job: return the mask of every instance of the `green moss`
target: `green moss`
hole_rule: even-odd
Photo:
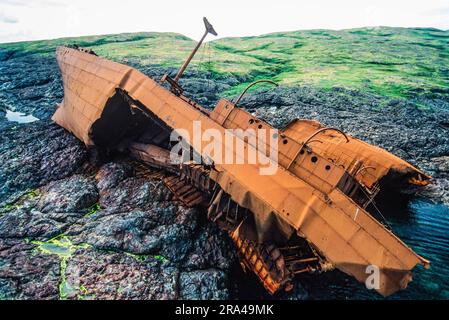
[[[13,210],[17,210],[21,208],[27,200],[32,200],[39,196],[39,192],[38,189],[37,189],[26,192],[25,192],[17,199],[13,201],[15,202],[8,203],[2,207],[0,209],[0,215]]]
[[[29,191],[27,194],[28,199],[32,200],[33,199],[37,197],[38,195],[39,197],[39,192],[36,188],[35,190]]]
[[[75,285],[67,281],[66,271],[67,269],[67,263],[72,257],[76,250],[81,248],[86,249],[91,246],[87,244],[73,244],[69,237],[63,234],[61,234],[47,241],[41,241],[26,239],[26,241],[35,245],[36,245],[36,250],[42,253],[55,255],[60,258],[60,278],[58,287],[59,297],[60,300],[64,300],[70,297],[75,297],[80,300],[95,299],[95,295],[90,293],[86,287],[82,285]],[[125,254],[135,259],[140,262],[144,262],[149,258],[155,259],[163,263],[169,263],[168,259],[160,255],[140,255],[127,252],[122,252]],[[114,251],[105,251],[112,253],[118,253]]]
[[[67,258],[68,257],[63,257],[60,262],[60,276],[59,291],[58,289],[59,295],[59,300],[66,300],[69,295],[74,291],[73,287],[67,282],[66,278]]]
[[[63,234],[61,234],[47,241],[40,241],[32,240],[31,243],[36,245],[38,250],[46,254],[54,254],[62,258],[70,258],[75,251],[80,248],[86,249],[90,246],[87,244],[73,244],[70,239],[70,238]]]
[[[86,287],[82,285],[80,285],[78,289],[79,293],[77,295],[77,299],[80,300],[91,300],[95,299],[95,295],[90,293]]]
[[[88,214],[87,212],[86,216],[90,216],[95,214],[102,209],[101,208],[101,207],[99,203],[96,203],[94,204],[90,207],[88,209]]]
[[[14,210],[16,210],[20,208],[20,205],[13,203],[11,204],[6,204],[2,209],[0,213],[8,212]]]
[[[309,85],[324,89],[339,87],[365,91],[391,97],[405,98],[412,95],[436,92],[442,97],[448,94],[443,89],[448,86],[449,44],[449,32],[436,29],[398,28],[381,27],[383,28],[362,28],[338,31],[328,30],[312,30],[289,32],[279,32],[256,37],[225,38],[208,42],[200,50],[188,68],[208,72],[214,78],[232,75],[241,79],[241,83],[223,93],[228,96],[236,94],[249,83],[257,79],[272,78],[284,85]],[[182,35],[170,33],[130,33],[124,34],[61,39],[9,44],[0,44],[0,51],[11,53],[12,57],[29,54],[54,55],[54,48],[59,45],[76,43],[82,46],[90,47],[98,54],[107,58],[126,63],[130,58],[142,65],[159,65],[169,67],[179,67],[195,45],[194,41]]]
[[[70,238],[62,234],[47,241],[39,241],[33,240],[29,242],[36,245],[36,249],[42,253],[46,254],[50,254],[57,255],[60,259],[60,279],[58,287],[59,297],[60,300],[64,300],[71,296],[75,296],[80,289],[80,288],[74,286],[67,281],[66,275],[67,261],[71,258],[73,254],[77,249],[81,248],[85,249],[90,246],[87,244],[78,244],[76,245],[71,242]]]
[[[140,262],[142,262],[146,261],[149,256],[147,255],[140,255],[127,252],[125,252],[125,254],[131,257]]]
[[[160,255],[156,255],[152,257],[156,258],[155,259],[164,263],[166,263],[170,261],[166,258]]]

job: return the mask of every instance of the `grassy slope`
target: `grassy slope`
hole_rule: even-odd
[[[201,67],[220,75],[230,73],[250,79],[271,78],[283,84],[305,84],[324,89],[328,89],[335,86],[366,91],[393,97],[406,97],[417,93],[429,96],[449,97],[449,32],[433,29],[414,29],[382,27],[354,29],[340,31],[322,30],[312,30],[269,34],[257,37],[227,38],[206,43],[193,62],[193,68]],[[102,56],[122,62],[128,59],[136,59],[141,64],[153,64],[178,67],[195,44],[192,40],[179,34],[167,33],[134,33],[126,34],[74,38],[7,44],[0,44],[0,50],[15,51],[14,56],[24,54],[53,54],[56,45],[76,43],[81,46],[89,47]],[[247,84],[243,83],[230,90],[235,93]]]

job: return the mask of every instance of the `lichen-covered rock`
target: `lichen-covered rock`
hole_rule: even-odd
[[[73,175],[71,177],[61,180],[51,182],[47,185],[38,191],[41,195],[37,204],[38,209],[43,212],[79,212],[84,209],[88,208],[97,202],[99,196],[95,184],[91,179],[81,175]]]
[[[133,175],[133,168],[128,164],[124,162],[109,162],[101,167],[98,171],[95,177],[97,181],[97,187],[101,194],[112,188],[114,188],[121,182],[125,179]]]
[[[218,268],[222,270],[229,270],[238,259],[234,245],[231,240],[224,231],[219,230],[219,228],[212,223],[208,221],[195,237],[192,251],[189,255],[184,267],[188,269],[197,269]]]
[[[22,55],[16,51],[6,60],[0,62],[1,71],[0,74],[0,105],[14,111],[22,112],[27,114],[31,114],[39,119],[49,119],[54,111],[56,103],[62,101],[63,92],[59,73],[59,69],[55,57],[50,56],[28,55]],[[0,124],[0,131],[5,127],[13,127],[15,123],[9,123],[5,122]],[[0,112],[4,111],[2,106]]]
[[[165,204],[165,207],[161,206],[149,211],[132,211],[120,213],[108,210],[101,211],[94,215],[86,218],[70,228],[67,234],[73,237],[74,241],[87,243],[98,249],[129,252],[135,254],[158,254],[173,262],[181,262],[192,249],[197,223],[197,217],[198,213],[194,210]]]
[[[51,181],[61,179],[71,175],[81,166],[86,159],[87,155],[85,148],[78,140],[63,129],[53,124],[38,123],[24,124],[20,128],[13,130],[4,130],[0,137],[0,203],[4,203],[8,198],[23,191],[41,186]]]
[[[104,252],[88,249],[77,251],[74,256],[67,261],[67,267],[65,271],[65,280],[70,287],[74,289],[66,298],[73,299],[81,298],[90,299],[174,299],[178,298],[177,285],[179,274],[178,269],[170,265],[149,257],[144,260],[136,259],[132,256],[121,253],[108,252]]]
[[[83,213],[62,213],[56,212],[45,213],[32,209],[31,210],[17,209],[0,215],[0,238],[7,239],[7,238],[22,239],[26,238],[42,240],[46,240],[58,235],[66,231],[68,227],[82,217]]]
[[[180,295],[180,299],[193,300],[221,300],[230,298],[227,281],[228,281],[226,273],[220,270],[212,269],[207,269],[181,273],[179,281]]]
[[[81,175],[75,175],[65,179],[55,181],[20,198],[13,204],[3,208],[0,212],[4,212],[0,215],[0,237],[5,238],[27,238],[43,240],[53,237],[66,231],[68,227],[84,216],[88,212],[88,208],[98,201],[98,192],[95,185],[91,179]]]
[[[171,195],[169,190],[164,185],[162,181],[152,180],[145,178],[140,178],[132,177],[126,179],[118,184],[115,188],[111,188],[103,191],[100,200],[101,207],[107,207],[119,210],[130,210],[137,209],[144,210],[153,207],[155,203],[169,199]]]
[[[37,252],[34,245],[26,243],[22,240],[8,240],[0,239],[0,299],[58,299],[58,288],[60,272],[60,263],[58,258],[54,256],[50,256]]]
[[[441,177],[448,178],[449,180],[449,155],[445,156],[438,157],[431,159],[435,166],[435,171],[437,171]]]
[[[419,194],[422,196],[432,200],[437,203],[442,203],[449,206],[449,179],[447,178],[441,178],[439,179],[434,179],[433,183],[431,185],[427,186],[425,190]]]

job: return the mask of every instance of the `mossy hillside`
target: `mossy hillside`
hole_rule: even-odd
[[[248,83],[255,79],[264,78],[271,78],[285,85],[309,85],[326,90],[336,87],[361,90],[390,97],[407,97],[421,95],[428,97],[446,97],[449,93],[449,31],[442,31],[437,29],[380,27],[353,29],[339,31],[325,30],[315,30],[275,33],[254,37],[226,38],[211,41],[205,44],[192,62],[191,68],[206,70],[219,77],[231,74],[243,80],[224,94],[231,95],[237,93]],[[13,55],[37,54],[52,55],[57,45],[76,43],[81,46],[91,48],[100,55],[120,62],[137,61],[141,65],[159,65],[167,67],[179,67],[195,44],[193,40],[181,35],[172,33],[134,33],[127,34],[96,36],[6,44],[0,44],[0,59]]]

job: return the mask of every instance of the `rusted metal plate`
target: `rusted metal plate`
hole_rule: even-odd
[[[292,277],[286,267],[284,259],[279,249],[272,245],[262,244],[258,244],[239,235],[239,229],[237,229],[231,233],[231,238],[237,248],[238,253],[245,268],[254,272],[269,293],[273,294],[282,289],[288,291],[292,289],[291,281]]]
[[[358,139],[351,137],[348,142],[342,136],[331,131],[325,131],[315,137],[313,147],[314,151],[349,170],[350,170],[356,160],[363,164],[358,169],[359,171],[356,178],[368,187],[370,187],[377,182],[391,170],[407,173],[412,177],[418,178],[424,182],[429,182],[430,177],[420,170],[405,161],[382,149],[368,144]],[[316,132],[325,127],[316,121],[301,120],[297,119],[288,125],[281,131],[287,136],[297,141],[304,141]]]
[[[305,142],[310,145],[314,152],[326,160],[335,164],[346,170],[355,170],[354,166],[357,162],[358,167],[355,172],[357,180],[370,188],[391,170],[395,170],[409,175],[412,182],[420,182],[423,186],[429,183],[430,177],[420,170],[407,162],[380,148],[368,144],[351,136],[340,134],[334,130],[324,130],[312,138],[308,139],[325,127],[317,121],[297,119],[293,121],[280,131],[281,143],[275,146],[278,150],[279,164],[293,172],[297,173],[304,169],[302,156],[299,152]],[[267,123],[253,116],[244,110],[237,108],[229,101],[222,98],[211,113],[210,117],[227,129],[269,129],[273,127]],[[272,148],[269,139],[264,139],[268,149]]]

